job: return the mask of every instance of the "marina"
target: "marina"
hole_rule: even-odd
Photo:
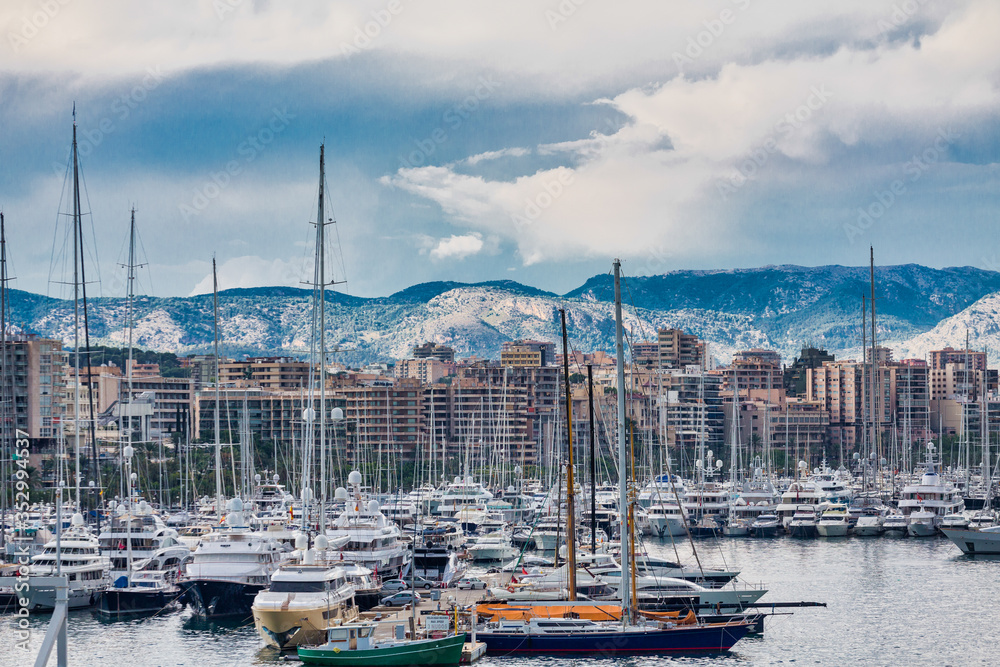
[[[122,8],[110,1],[24,0],[0,4],[9,53],[0,69],[0,667],[155,667],[285,665],[341,667],[613,667],[831,665],[994,666],[1000,642],[1000,261],[995,250],[1000,124],[1000,4],[995,0],[760,3],[743,0],[640,3],[238,0]]]
[[[828,607],[796,610],[794,615],[768,617],[764,634],[743,639],[730,653],[730,659],[753,665],[783,664],[790,661],[826,664],[907,664],[912,665],[991,664],[1000,634],[994,624],[973,622],[971,610],[988,608],[1000,583],[1000,561],[989,557],[966,557],[946,539],[819,539],[809,542],[782,537],[771,540],[724,540],[714,557],[705,550],[706,565],[737,567],[749,581],[768,581],[770,597],[782,600],[824,600]],[[280,653],[265,646],[251,624],[205,622],[187,610],[110,624],[89,611],[71,611],[68,628],[74,665],[94,666],[118,663],[177,665],[237,665],[270,664],[279,661]],[[32,654],[36,652],[50,617],[41,614],[32,618]],[[483,591],[447,590],[447,594],[470,604],[483,598]],[[0,640],[7,646],[16,638],[9,619],[0,624]],[[646,539],[650,552],[673,556],[669,544]],[[718,657],[689,656],[683,664],[718,665]],[[493,667],[512,663],[507,659],[486,655],[478,664]],[[959,658],[953,644],[936,640],[943,632],[963,646]],[[397,612],[387,620],[390,627],[406,618],[406,612]],[[518,659],[518,663],[550,664],[539,659]],[[618,665],[618,660],[597,660],[594,664]],[[913,572],[920,572],[919,585],[911,585]],[[421,607],[434,610],[437,604],[427,601]],[[146,663],[149,655],[159,656],[157,663]]]

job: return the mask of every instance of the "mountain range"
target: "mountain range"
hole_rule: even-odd
[[[863,295],[871,294],[868,267],[782,265],[749,269],[675,271],[655,276],[627,276],[623,283],[625,327],[630,341],[652,340],[658,328],[677,327],[708,340],[713,357],[725,364],[739,349],[770,348],[790,362],[803,346],[816,345],[840,356],[859,356]],[[579,351],[614,350],[613,280],[610,274],[595,276],[563,296],[507,280],[478,283],[436,282],[415,285],[387,297],[365,298],[327,291],[327,346],[350,364],[406,357],[414,345],[429,340],[453,346],[459,356],[498,357],[501,342],[517,339],[560,340],[559,309],[566,308],[571,347]],[[878,342],[894,348],[896,358],[918,357],[943,346],[963,347],[967,329],[973,349],[1000,350],[1000,273],[972,267],[932,268],[910,264],[874,269]],[[264,287],[220,291],[220,336],[226,356],[304,356],[309,350],[312,290],[288,287]],[[210,351],[213,339],[212,295],[184,297],[136,296],[134,341],[139,348],[184,354]],[[21,330],[74,343],[73,302],[10,289],[12,323]],[[119,297],[90,298],[88,312],[91,345],[124,345],[126,300]]]

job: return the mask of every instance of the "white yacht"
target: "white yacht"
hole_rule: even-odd
[[[402,530],[381,512],[379,502],[373,499],[366,502],[361,495],[362,475],[357,471],[352,471],[347,478],[353,490],[350,494],[343,487],[336,489],[335,498],[345,503],[344,509],[325,533],[331,542],[340,542],[343,537],[349,538],[339,552],[345,563],[361,565],[371,570],[383,580],[399,577],[405,565],[410,562],[410,549],[402,539]]]
[[[204,536],[186,566],[184,575],[180,581],[186,599],[199,615],[207,617],[237,616],[245,618],[251,616],[251,606],[256,594],[269,585],[271,576],[278,567],[286,552],[286,547],[267,534],[254,533],[245,527],[242,502],[239,498],[231,500],[226,520],[228,527]]]
[[[806,481],[794,481],[781,496],[781,500],[776,508],[775,512],[781,521],[783,527],[787,530],[795,513],[801,505],[811,505],[818,506],[825,496],[819,492],[814,483]]]
[[[473,561],[503,561],[511,558],[518,554],[519,550],[512,546],[510,536],[503,532],[493,532],[478,539],[475,544],[468,548],[468,553]]]
[[[443,516],[454,516],[456,512],[466,508],[484,508],[493,499],[494,495],[480,483],[473,481],[473,477],[455,477],[452,483],[447,485],[441,497],[441,501],[436,511]]]
[[[816,529],[819,535],[825,537],[845,537],[848,533],[848,523],[847,506],[842,504],[835,504],[824,510],[816,525]]]
[[[693,485],[687,489],[684,495],[683,507],[687,516],[693,521],[697,521],[705,517],[712,517],[723,521],[728,517],[730,506],[730,493],[722,484],[715,482],[704,482]]]
[[[110,585],[109,560],[100,554],[98,540],[85,529],[82,514],[73,514],[71,521],[71,527],[61,535],[59,553],[57,557],[57,541],[54,539],[45,545],[42,552],[32,557],[28,570],[28,588],[23,594],[29,602],[26,606],[29,611],[49,611],[55,608],[55,591],[53,587],[32,585],[31,578],[35,576],[55,576],[58,568],[68,579],[68,604],[70,609],[86,608],[96,604],[99,593]]]
[[[130,513],[128,503],[112,501],[108,504],[113,516],[109,523],[98,537],[101,553],[110,559],[112,571],[111,576],[113,581],[128,574],[129,549],[133,560],[142,560],[150,557],[159,549],[179,544],[178,531],[167,526],[145,501],[133,501],[133,508]]]
[[[252,612],[257,632],[267,645],[280,650],[292,649],[300,645],[318,644],[324,640],[328,627],[357,621],[359,611],[354,603],[354,589],[347,577],[344,568],[316,562],[314,550],[304,552],[300,562],[286,563],[272,574],[269,587],[257,593],[252,605]],[[322,548],[325,539],[320,535],[318,547]]]
[[[658,503],[649,506],[646,511],[652,534],[658,537],[681,536],[686,535],[686,516],[682,507],[674,503]]]
[[[818,506],[811,504],[804,504],[799,506],[787,525],[787,530],[792,537],[809,538],[816,537],[818,520],[817,516]]]
[[[908,531],[908,517],[898,512],[886,514],[882,524],[882,531],[885,536],[892,537],[899,537],[907,535]]]
[[[912,537],[928,536],[936,534],[945,516],[963,513],[964,503],[960,490],[950,483],[943,481],[940,475],[934,455],[935,445],[929,442],[926,446],[925,470],[918,484],[904,486],[898,505],[900,512],[908,518],[907,533]]]
[[[886,514],[884,509],[872,508],[863,508],[860,512],[856,523],[850,531],[856,536],[863,537],[878,536],[882,534],[884,529],[883,526]]]

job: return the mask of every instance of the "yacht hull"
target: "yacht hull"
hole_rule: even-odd
[[[185,601],[190,605],[197,615],[207,618],[239,617],[248,618],[252,616],[252,606],[255,596],[266,586],[219,580],[190,580],[183,583]]]
[[[477,639],[487,644],[487,654],[504,655],[596,655],[600,656],[697,652],[720,652],[727,651],[748,633],[749,627],[746,622],[712,626],[681,627],[664,630],[642,630],[548,634],[531,634],[520,632],[477,632]]]
[[[789,532],[792,537],[802,538],[807,539],[817,537],[817,528],[816,524],[803,524],[791,523],[788,528]]]
[[[97,602],[97,611],[100,615],[108,617],[152,614],[157,613],[171,605],[175,604],[180,594],[180,589],[176,587],[163,590],[117,589],[109,589],[100,593]]]
[[[45,612],[52,611],[55,607],[55,589],[51,587],[38,587],[34,586],[30,586],[26,592],[26,597],[28,601],[27,610],[32,611]],[[69,589],[68,594],[68,606],[69,610],[88,608],[94,606],[101,589],[85,588],[83,589]]]
[[[933,524],[921,522],[910,522],[907,527],[907,534],[912,537],[928,537],[933,536],[938,533],[937,529]]]
[[[282,610],[264,610],[256,608],[252,610],[256,630],[267,645],[280,650],[290,650],[301,646],[321,644],[326,641],[326,628],[338,622],[349,622],[357,617],[334,606],[330,609],[318,607],[310,609]]]
[[[1000,554],[1000,532],[986,532],[974,530],[942,528],[942,532],[957,546],[966,554]]]
[[[832,525],[824,524],[820,523],[816,528],[818,535],[824,537],[846,537],[848,534],[848,527],[847,523]]]

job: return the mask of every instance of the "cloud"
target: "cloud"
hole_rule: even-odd
[[[432,258],[437,260],[454,259],[462,259],[477,254],[484,248],[484,242],[482,236],[476,233],[459,236],[455,235],[440,240],[435,247],[431,249],[429,254]]]
[[[495,160],[504,157],[521,157],[530,154],[531,150],[524,148],[515,147],[493,151],[488,151],[474,155],[464,160],[466,164],[473,166],[483,161]]]
[[[916,41],[884,43],[876,47],[846,45],[820,57],[769,60],[748,64],[728,63],[713,77],[693,79],[679,74],[664,83],[626,90],[611,98],[599,100],[627,116],[630,122],[610,134],[593,133],[589,138],[537,145],[540,155],[563,155],[569,164],[510,179],[493,179],[459,173],[450,165],[399,170],[382,182],[437,203],[450,219],[482,233],[496,234],[515,244],[524,264],[612,255],[701,258],[722,252],[736,253],[761,242],[762,226],[747,224],[747,206],[764,193],[802,202],[820,196],[849,200],[853,178],[869,178],[877,186],[904,175],[904,163],[928,145],[943,127],[973,122],[1000,102],[996,81],[1000,71],[1000,43],[990,36],[1000,30],[1000,6],[977,2],[949,16],[935,33]],[[919,188],[934,187],[932,177],[919,182]],[[873,186],[863,182],[868,201]]]
[[[311,276],[306,271],[306,267],[279,259],[269,260],[256,256],[244,256],[227,260],[217,268],[219,290],[271,286],[287,286],[302,287],[302,281]],[[188,296],[213,293],[213,278],[210,272],[192,290]]]

